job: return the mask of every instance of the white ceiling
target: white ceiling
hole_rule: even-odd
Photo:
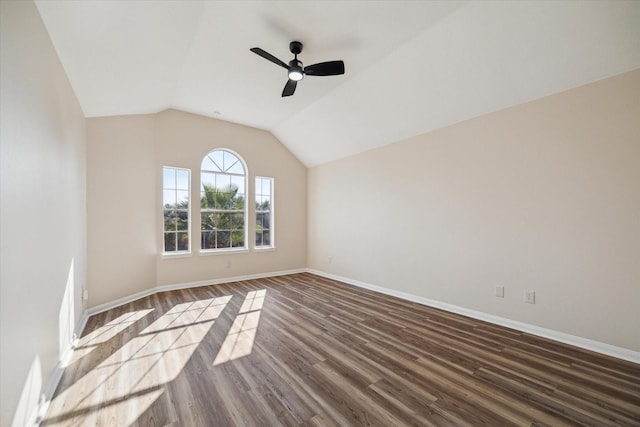
[[[371,1],[83,1],[39,0],[35,1],[86,117],[150,113],[172,108],[269,130],[309,167],[320,164],[633,69],[640,68],[640,1]],[[345,60],[346,75],[326,77],[306,76],[292,97],[280,98],[287,71],[248,51],[252,47],[260,47],[286,62],[292,59],[287,47],[291,40],[303,41],[305,48],[299,57],[306,65],[337,59]]]

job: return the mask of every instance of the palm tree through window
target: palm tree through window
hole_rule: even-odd
[[[217,149],[207,154],[202,161],[201,168],[201,249],[205,251],[236,249],[246,249],[247,245],[246,237],[247,233],[246,210],[247,203],[246,190],[246,169],[241,158],[236,154],[224,149]]]

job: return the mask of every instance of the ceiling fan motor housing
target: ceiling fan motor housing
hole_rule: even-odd
[[[290,50],[290,52],[296,55],[301,53],[303,49],[303,45],[301,42],[297,41],[292,41],[289,46]]]

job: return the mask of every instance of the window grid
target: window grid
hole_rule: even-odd
[[[270,248],[274,247],[273,223],[273,178],[263,177],[256,177],[255,182],[255,205],[256,215],[255,244],[256,248]]]
[[[165,254],[182,253],[190,253],[190,204],[189,200],[190,178],[190,170],[186,169],[171,167],[163,167],[163,251]]]
[[[234,249],[246,249],[246,177],[245,168],[240,158],[229,151],[220,149],[212,151],[204,157],[201,167],[201,247],[202,251],[210,251]]]

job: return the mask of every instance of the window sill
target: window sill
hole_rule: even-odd
[[[256,252],[271,252],[276,250],[277,249],[273,246],[268,246],[270,247],[255,247],[254,250]]]
[[[178,253],[162,253],[160,256],[161,259],[171,259],[188,258],[192,257],[193,253],[189,252],[180,252]]]
[[[248,253],[250,249],[246,248],[239,248],[235,249],[226,249],[206,250],[202,250],[199,252],[199,256],[206,256],[225,255],[241,253]]]

